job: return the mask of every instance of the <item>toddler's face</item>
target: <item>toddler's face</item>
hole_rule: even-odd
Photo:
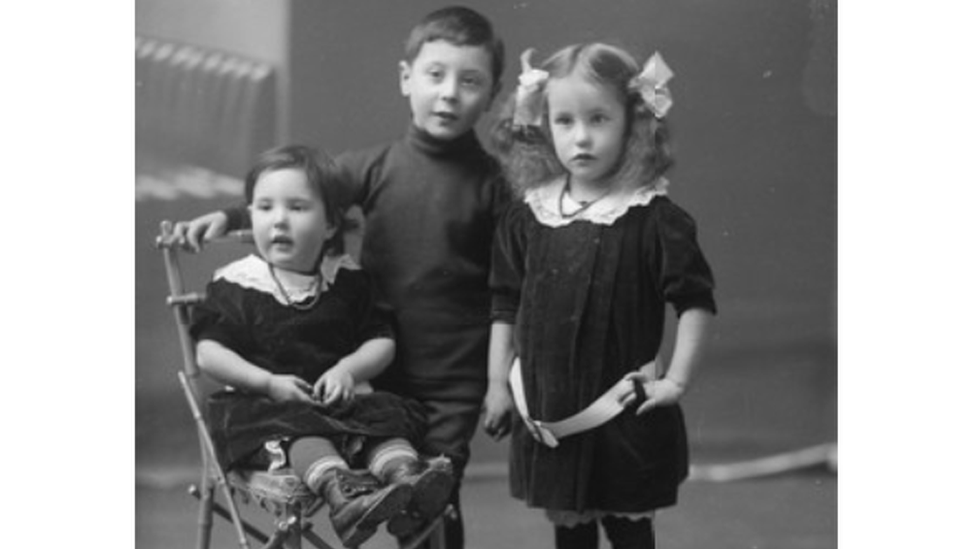
[[[261,256],[275,267],[292,271],[307,273],[314,271],[318,266],[317,262],[324,244],[336,231],[328,222],[322,200],[312,188],[304,173],[296,169],[283,169],[265,172],[256,181],[252,202],[249,206],[255,243]]]
[[[494,94],[494,85],[491,69],[491,55],[486,48],[478,46],[457,46],[442,40],[425,43],[411,64],[403,60],[400,64],[402,94],[409,98],[414,124],[437,138],[447,140],[456,138],[470,130],[489,107]]]
[[[565,77],[551,80],[547,83],[548,119],[557,156],[561,164],[566,168],[574,182],[600,185],[621,156],[626,126],[626,111],[617,93],[608,86],[593,83],[574,73]]]

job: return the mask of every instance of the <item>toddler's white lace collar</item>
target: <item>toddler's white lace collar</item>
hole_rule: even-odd
[[[289,305],[289,298],[294,302],[305,301],[313,296],[315,285],[309,285],[308,289],[289,288],[289,296],[284,296],[273,279],[267,262],[259,256],[253,254],[218,269],[214,276],[214,280],[222,279],[245,288],[251,289],[270,294],[282,305]],[[325,293],[334,283],[340,269],[359,270],[359,266],[351,256],[347,255],[339,256],[326,256],[321,264],[320,271],[322,277],[321,292]]]

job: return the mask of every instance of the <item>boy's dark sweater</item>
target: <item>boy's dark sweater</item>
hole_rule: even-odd
[[[398,341],[396,362],[374,384],[388,390],[422,399],[480,401],[486,388],[490,301],[488,278],[491,244],[497,219],[510,197],[496,161],[485,152],[473,131],[451,141],[440,141],[411,125],[405,138],[385,145],[340,155],[336,160],[342,171],[351,204],[360,204],[366,220],[361,260],[394,310]],[[231,228],[247,224],[243,210],[228,210]]]

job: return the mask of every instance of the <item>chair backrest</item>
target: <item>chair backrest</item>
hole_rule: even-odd
[[[166,302],[173,312],[181,350],[183,375],[189,383],[195,395],[199,395],[198,382],[200,371],[196,361],[195,345],[190,335],[190,317],[193,307],[205,298],[203,291],[192,291],[188,289],[180,257],[187,255],[182,249],[173,232],[173,224],[169,221],[163,221],[155,245],[162,253],[167,279],[169,291]],[[222,238],[211,241],[208,245],[232,243],[252,243],[251,231],[235,231]],[[193,399],[199,401],[198,397]]]
[[[169,290],[166,302],[173,311],[180,343],[183,365],[178,376],[196,425],[199,438],[203,471],[203,489],[198,492],[201,496],[201,536],[198,541],[198,547],[209,547],[210,514],[220,508],[213,501],[213,488],[218,487],[223,491],[228,507],[223,513],[235,525],[239,546],[245,549],[249,547],[245,534],[245,525],[234,502],[227,475],[219,464],[212,436],[202,412],[202,399],[198,382],[200,371],[196,361],[195,345],[190,335],[190,319],[193,306],[205,298],[203,292],[187,292],[184,274],[179,258],[182,253],[181,245],[174,236],[173,223],[163,220],[156,245],[163,255]],[[249,231],[238,231],[211,243],[228,242],[251,243],[252,239]],[[281,539],[287,530],[280,527],[276,536]]]

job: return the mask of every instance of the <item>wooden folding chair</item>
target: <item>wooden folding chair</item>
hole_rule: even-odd
[[[214,514],[230,522],[234,527],[237,543],[241,548],[250,549],[248,536],[260,542],[263,549],[280,548],[299,549],[305,539],[318,549],[336,549],[313,531],[311,519],[324,505],[324,501],[311,492],[297,475],[288,470],[279,472],[224,470],[216,458],[215,448],[206,419],[201,410],[203,403],[199,389],[200,370],[196,362],[195,347],[189,333],[190,309],[205,298],[202,293],[185,291],[183,273],[179,261],[181,249],[174,237],[172,222],[164,221],[155,245],[163,254],[169,289],[167,304],[173,311],[184,363],[178,377],[197,428],[202,464],[200,486],[190,485],[189,493],[199,500],[197,549],[209,549]],[[414,549],[429,538],[431,549],[443,548],[443,517],[455,511],[449,506],[441,516],[401,545],[399,549]],[[272,529],[270,533],[263,532],[242,517],[237,504],[253,504],[272,516]],[[252,242],[250,232],[240,230],[214,242]],[[215,492],[223,496],[224,503],[218,502]]]

